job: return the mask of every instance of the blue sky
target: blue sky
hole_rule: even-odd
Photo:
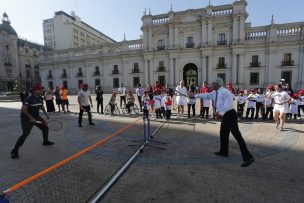
[[[73,10],[84,21],[117,41],[121,41],[125,32],[127,39],[138,39],[141,32],[141,18],[145,8],[151,8],[152,15],[156,14],[167,13],[170,9],[170,4],[172,3],[174,11],[206,7],[208,4],[208,0],[110,0],[47,0],[0,0],[0,12],[2,17],[3,12],[7,12],[14,28],[20,37],[43,44],[42,20],[53,17],[55,11],[62,10],[69,13]],[[252,26],[265,25],[269,24],[271,19],[272,13],[275,17],[275,23],[283,23],[304,21],[304,12],[302,11],[304,4],[304,0],[247,0],[248,4],[247,10],[249,14],[247,21],[252,23]],[[230,4],[234,0],[211,0],[211,5],[217,5]]]

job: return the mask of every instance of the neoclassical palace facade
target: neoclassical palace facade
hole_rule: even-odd
[[[216,6],[209,5],[205,8],[193,9],[177,12],[172,11],[159,15],[153,15],[145,12],[142,18],[142,39],[134,40],[125,40],[113,43],[105,43],[97,46],[51,51],[40,57],[39,63],[42,82],[44,86],[65,86],[70,89],[77,89],[81,83],[87,83],[92,87],[102,85],[107,92],[115,89],[122,83],[128,88],[134,88],[137,83],[150,84],[156,81],[174,87],[182,80],[188,82],[194,78],[198,85],[205,81],[209,83],[216,77],[221,77],[226,82],[231,82],[241,88],[265,87],[266,85],[277,83],[282,77],[296,89],[304,88],[304,71],[303,67],[304,57],[304,34],[303,30],[304,22],[300,22],[284,24],[276,24],[273,19],[269,25],[256,27],[252,27],[250,23],[246,22],[248,15],[246,11],[247,4],[246,0],[240,0],[228,5]]]

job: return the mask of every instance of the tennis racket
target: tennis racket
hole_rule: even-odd
[[[47,120],[46,122],[46,126],[50,129],[48,130],[54,131],[58,131],[62,129],[62,122],[58,121],[60,120],[50,119],[52,120]],[[39,121],[34,122],[38,124],[43,124],[43,122]]]

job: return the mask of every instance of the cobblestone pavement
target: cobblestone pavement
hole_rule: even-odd
[[[258,120],[243,120],[239,122],[241,131],[247,143],[249,149],[253,154],[256,160],[249,168],[240,168],[242,160],[237,143],[231,135],[229,158],[216,157],[213,153],[219,149],[219,121],[211,119],[177,119],[173,114],[173,119],[163,124],[155,136],[155,140],[166,142],[165,151],[149,148],[145,148],[135,162],[100,202],[221,202],[304,202],[304,178],[303,171],[304,161],[303,157],[304,153],[304,129],[302,120],[288,121],[284,132],[277,131],[271,121],[265,122]],[[19,117],[21,104],[13,101],[5,102],[0,100],[0,134],[1,138],[0,149],[0,189],[5,189],[72,155],[106,137],[137,119],[136,117],[116,116],[106,116],[96,113],[96,104],[94,100],[93,119],[97,126],[90,127],[85,115],[83,119],[83,128],[79,129],[77,125],[77,115],[78,107],[75,96],[71,96],[70,100],[71,104],[70,109],[73,113],[50,113],[50,116],[63,122],[63,130],[50,132],[50,139],[56,143],[53,147],[42,147],[42,135],[35,127],[20,151],[20,160],[12,160],[9,155],[10,151],[21,133]],[[144,133],[141,120],[131,128],[121,133],[111,140],[89,151],[96,158],[101,156],[109,160],[102,162],[104,167],[99,173],[94,170],[94,175],[109,176],[128,158],[136,148],[128,146],[132,140],[141,139]],[[153,116],[151,123],[153,129],[164,120],[156,120]],[[106,95],[104,103],[107,104],[110,95]]]

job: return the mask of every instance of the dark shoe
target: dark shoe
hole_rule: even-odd
[[[90,122],[89,125],[96,125],[92,122]]]
[[[11,158],[16,159],[20,158],[19,157],[18,151],[16,150],[12,150],[11,153]]]
[[[45,146],[54,145],[56,143],[49,141],[44,141],[43,144]]]
[[[254,158],[250,158],[249,160],[245,161],[241,164],[241,167],[247,167],[252,164],[255,160]]]
[[[82,128],[82,124],[79,124],[78,127]]]
[[[228,157],[228,154],[220,153],[222,152],[214,152],[215,155],[219,156]]]

